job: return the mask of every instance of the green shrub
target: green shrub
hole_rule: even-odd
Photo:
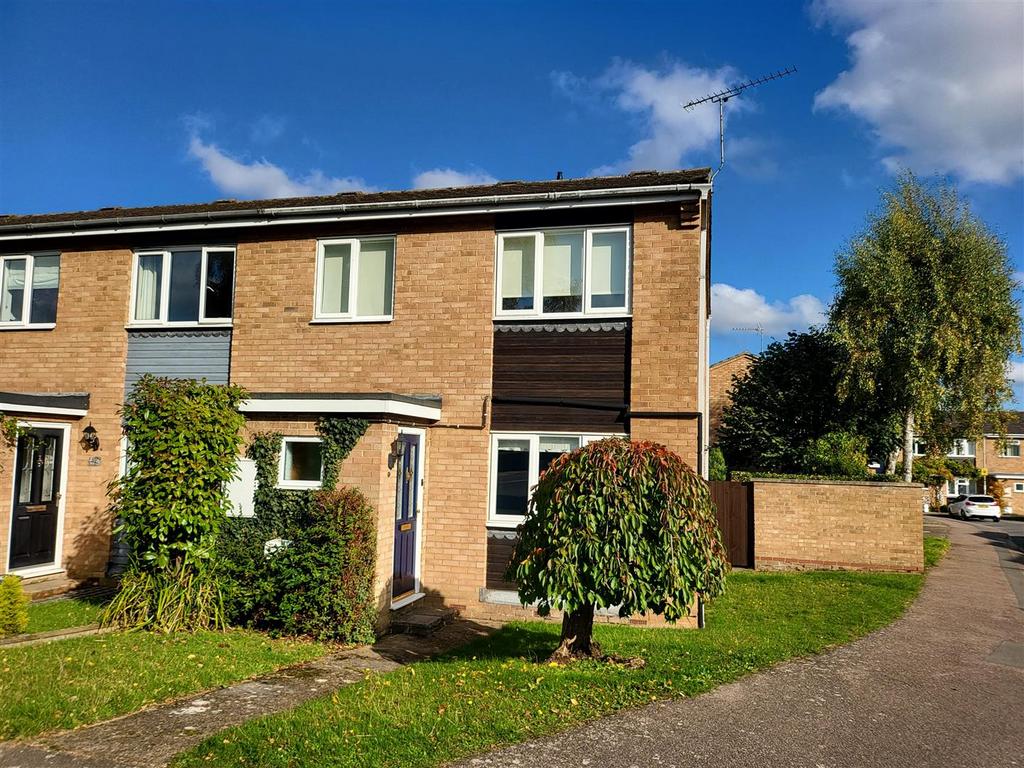
[[[129,628],[151,628],[165,631],[201,629],[224,624],[223,603],[217,584],[208,574],[215,538],[230,507],[226,486],[235,474],[244,418],[237,409],[246,392],[238,386],[209,385],[204,381],[163,379],[145,376],[136,384],[121,412],[128,450],[126,473],[110,486],[111,510],[119,522],[117,529],[128,551],[129,563],[121,592],[101,618],[101,623]]]
[[[7,575],[0,582],[0,637],[24,633],[28,626],[28,600],[23,591],[20,578],[13,575]]]
[[[369,423],[358,419],[321,419],[317,428],[323,442],[324,491],[302,491],[276,488],[277,471],[282,435],[273,432],[254,435],[246,454],[256,462],[257,487],[254,495],[255,517],[229,519],[218,539],[216,554],[218,574],[225,591],[227,615],[231,623],[283,633],[309,635],[319,639],[352,642],[372,642],[376,620],[376,597],[373,593],[376,558],[376,512],[355,488],[334,489],[340,464],[366,430]],[[267,555],[264,549],[267,542],[278,539],[291,543]]]
[[[827,434],[810,442],[804,452],[803,467],[810,474],[844,477],[855,479],[863,479],[869,476],[868,464],[868,441],[865,437],[845,431],[836,431]]]
[[[724,455],[720,447],[716,446],[712,446],[709,451],[708,460],[708,466],[709,480],[714,481],[723,481],[728,479],[728,471]]]
[[[542,615],[554,608],[564,611],[561,645],[555,656],[595,655],[591,635],[595,608],[617,606],[621,617],[651,611],[673,621],[687,616],[697,594],[710,599],[722,593],[728,562],[707,485],[681,458],[660,444],[614,438],[594,442],[557,458],[542,475],[533,492],[508,573],[518,583],[520,599],[525,603],[536,601]]]

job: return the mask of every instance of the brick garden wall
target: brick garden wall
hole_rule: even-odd
[[[827,569],[923,571],[923,488],[916,484],[766,479],[754,479],[754,503],[755,567],[760,570]]]

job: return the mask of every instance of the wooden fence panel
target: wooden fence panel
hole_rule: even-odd
[[[716,506],[717,517],[731,565],[738,568],[754,568],[754,519],[753,484],[728,481],[710,481],[709,486],[712,499]]]

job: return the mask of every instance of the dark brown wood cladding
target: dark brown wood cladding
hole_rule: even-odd
[[[512,531],[489,531],[487,539],[486,570],[486,588],[494,590],[516,590],[515,582],[506,581],[505,576],[507,566],[511,559],[516,542],[518,537]]]
[[[598,330],[566,330],[566,324],[552,324],[544,328],[534,325],[531,330],[512,331],[495,329],[494,340],[492,429],[497,430],[626,431],[625,410],[629,396],[629,326]]]

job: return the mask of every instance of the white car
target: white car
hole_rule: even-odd
[[[949,515],[965,520],[977,517],[989,518],[996,522],[1000,521],[1001,513],[1000,509],[993,496],[981,495],[970,495],[966,496],[959,496],[949,501],[948,508]]]

